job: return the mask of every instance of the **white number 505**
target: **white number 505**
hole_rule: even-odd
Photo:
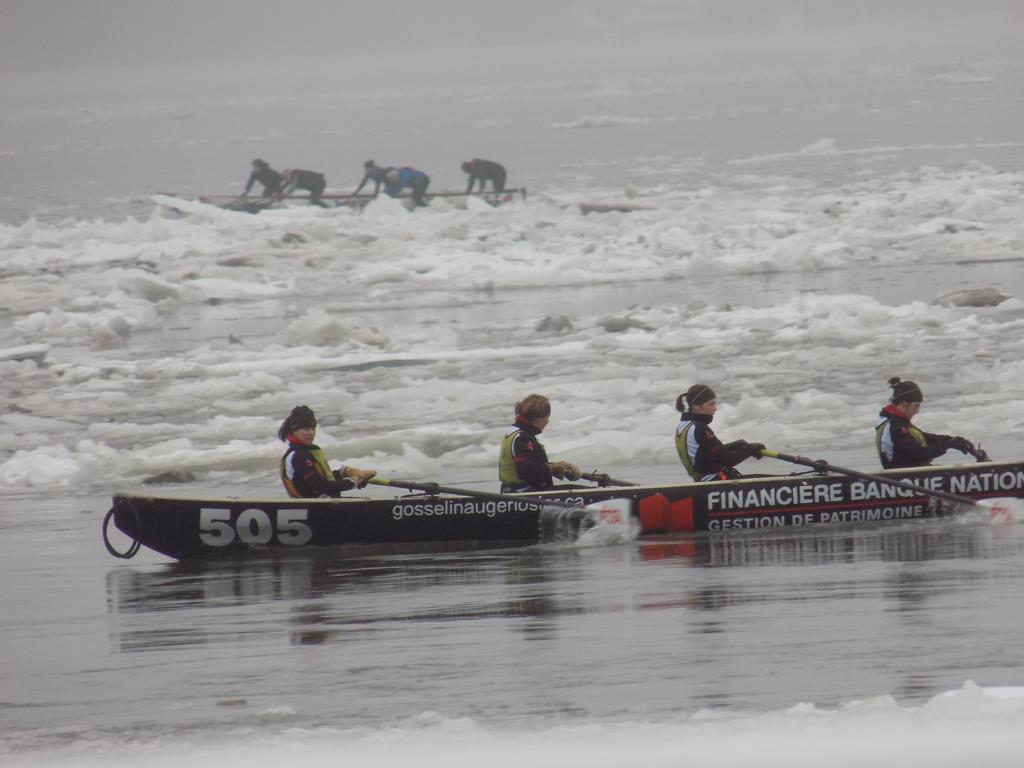
[[[275,537],[275,528],[267,512],[258,508],[245,509],[239,515],[233,527],[231,521],[231,510],[222,508],[208,508],[204,507],[200,509],[199,537],[202,542],[210,546],[220,547],[229,545],[237,538],[244,543],[252,545],[261,545],[269,543]],[[285,545],[300,546],[309,542],[312,537],[312,531],[306,523],[307,509],[284,509],[277,511],[277,521],[276,532],[278,542]]]

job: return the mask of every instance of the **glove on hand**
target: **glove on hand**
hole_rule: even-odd
[[[965,454],[975,454],[975,448],[973,444],[963,436],[955,436],[951,442],[951,447]]]
[[[345,477],[353,482],[357,488],[362,488],[366,486],[369,480],[377,474],[375,470],[364,470],[351,467],[347,467],[345,471]]]
[[[581,474],[579,468],[569,462],[563,461],[549,462],[549,468],[553,477],[560,479],[578,480]]]

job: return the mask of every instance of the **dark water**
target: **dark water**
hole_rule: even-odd
[[[38,505],[6,500],[0,514],[4,621],[0,640],[2,738],[16,751],[83,738],[144,738],[254,727],[386,725],[426,712],[516,726],[610,719],[656,719],[707,709],[770,711],[804,701],[829,706],[884,693],[914,703],[972,680],[983,685],[1024,685],[1024,655],[1019,652],[1024,594],[1024,532],[1018,523],[996,528],[981,520],[924,521],[875,527],[680,536],[591,549],[545,548],[394,552],[326,550],[299,557],[177,564],[144,552],[128,563],[107,556],[98,534],[106,499],[82,498]]]

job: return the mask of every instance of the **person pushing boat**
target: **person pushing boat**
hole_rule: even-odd
[[[888,380],[892,393],[889,404],[881,409],[875,428],[875,443],[881,464],[884,469],[929,466],[932,460],[952,449],[974,456],[980,460],[986,460],[988,455],[974,446],[966,437],[927,433],[910,423],[912,419],[920,411],[923,401],[923,392],[915,382],[894,377]]]
[[[548,397],[532,394],[515,404],[515,421],[508,429],[501,444],[499,455],[499,475],[502,493],[549,490],[554,488],[554,478],[576,481],[582,476],[578,466],[566,461],[549,461],[546,450],[537,438],[543,431],[550,421],[551,406]]]
[[[324,174],[302,169],[286,169],[281,172],[283,187],[277,195],[284,197],[296,189],[303,189],[308,191],[310,204],[325,208],[329,207],[322,202],[321,198],[326,187],[326,179]]]
[[[479,181],[480,192],[484,192],[487,181],[491,181],[494,192],[499,193],[504,191],[506,179],[506,169],[500,164],[492,161],[476,158],[470,161],[466,161],[461,164],[461,169],[469,175],[468,184],[466,192],[471,193],[476,182]]]
[[[300,405],[295,407],[279,428],[278,437],[289,445],[279,464],[282,483],[290,496],[296,498],[339,497],[341,493],[354,487],[363,488],[377,472],[344,465],[340,470],[332,470],[321,448],[314,443],[317,422],[314,412],[308,406]]]
[[[398,197],[404,189],[410,188],[413,204],[419,208],[428,205],[424,197],[431,180],[427,174],[417,169],[405,166],[396,169],[392,168],[387,172],[384,190],[386,194],[392,197]]]
[[[372,181],[374,184],[374,189],[373,196],[376,197],[379,193],[381,185],[386,183],[388,173],[394,169],[391,167],[383,167],[376,165],[373,160],[368,160],[363,163],[364,171],[364,175],[360,182],[354,191],[353,196],[358,195],[365,185]]]
[[[258,181],[263,187],[262,197],[268,198],[276,196],[280,193],[284,181],[281,174],[272,168],[262,159],[256,158],[251,163],[252,170],[241,197],[247,197],[254,184]]]
[[[676,408],[681,414],[675,435],[675,445],[680,459],[691,478],[697,482],[731,479],[742,477],[735,466],[750,457],[761,458],[760,452],[766,448],[763,444],[737,440],[724,445],[709,426],[717,409],[716,393],[706,384],[695,384],[677,397]]]

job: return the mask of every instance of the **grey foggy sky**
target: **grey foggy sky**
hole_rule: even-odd
[[[972,45],[984,50],[987,41],[1003,43],[1024,31],[1024,4],[1018,0],[649,0],[591,0],[583,3],[554,0],[433,0],[174,0],[0,0],[0,68],[6,73],[31,70],[190,63],[308,55],[366,54],[384,57],[421,52],[423,56],[499,46],[504,47],[594,43],[594,53],[600,55],[600,45],[643,46],[645,40],[665,48],[711,48],[724,41],[753,40],[785,47],[788,40],[873,40],[897,49],[901,44]]]

